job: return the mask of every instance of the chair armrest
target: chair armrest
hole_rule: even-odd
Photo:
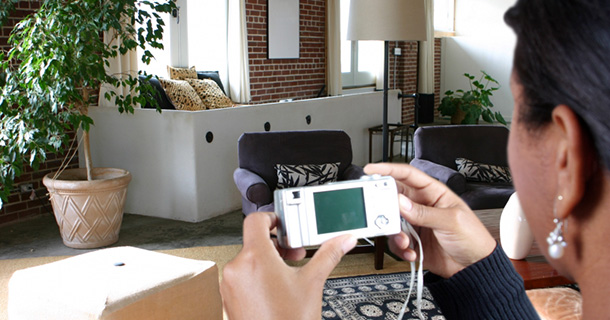
[[[364,172],[362,167],[352,164],[350,164],[345,170],[340,180],[351,180],[358,179],[364,175]]]
[[[414,159],[409,163],[413,166],[445,184],[453,191],[458,195],[466,191],[466,180],[464,176],[457,171],[451,168],[433,162],[428,160],[422,159]]]
[[[273,202],[272,192],[264,180],[258,175],[246,169],[241,168],[237,168],[233,175],[235,183],[243,198],[255,204],[259,207],[266,204]]]

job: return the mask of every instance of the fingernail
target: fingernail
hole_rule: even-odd
[[[399,204],[401,209],[405,211],[411,211],[411,210],[413,207],[413,205],[411,201],[405,196],[401,194],[400,196],[399,194]]]
[[[342,249],[344,254],[345,254],[350,251],[356,246],[357,240],[353,235],[350,235],[349,238],[345,239],[342,244]]]

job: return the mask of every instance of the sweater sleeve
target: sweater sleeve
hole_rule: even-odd
[[[538,315],[528,298],[525,291],[523,281],[502,249],[498,244],[495,249],[489,256],[457,273],[447,280],[431,273],[427,273],[424,282],[444,315],[448,319],[539,319]]]

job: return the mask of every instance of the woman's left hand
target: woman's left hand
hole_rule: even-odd
[[[276,250],[276,242],[270,239],[269,232],[277,226],[277,217],[271,213],[254,213],[247,216],[244,222],[244,245],[237,257],[225,266],[220,290],[222,295],[224,307],[230,319],[320,319],[323,286],[328,276],[344,255],[356,245],[356,239],[350,235],[342,236],[326,241],[306,265],[300,268],[287,266],[282,257],[303,258],[302,250]]]

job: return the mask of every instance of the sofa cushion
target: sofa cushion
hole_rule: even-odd
[[[309,131],[287,131],[253,132],[244,133],[238,140],[238,167],[254,172],[263,178],[271,190],[276,189],[278,179],[277,171],[274,167],[275,164],[319,164],[340,162],[339,168],[338,179],[343,180],[343,176],[346,169],[352,162],[352,155],[351,140],[345,132],[337,130],[313,130]]]
[[[165,90],[167,94],[175,106],[177,110],[189,110],[187,111],[203,110],[205,109],[205,105],[195,91],[189,84],[187,81],[181,80],[159,79]]]
[[[337,181],[339,163],[327,163],[323,164],[312,164],[300,165],[278,164],[274,166],[277,171],[278,181],[277,188],[280,189],[300,186],[319,185],[331,182]]]
[[[226,92],[223,85],[219,75],[219,71],[197,71],[197,78],[200,79],[209,79],[214,81],[226,95]]]
[[[465,176],[467,180],[471,181],[488,182],[512,182],[512,179],[510,171],[508,167],[502,166],[478,163],[468,159],[462,158],[456,158],[455,162],[457,166],[458,172]]]
[[[189,68],[184,68],[167,66],[167,71],[170,78],[171,79],[178,80],[193,79],[197,79],[197,75],[196,68],[193,66]]]
[[[457,169],[455,159],[459,157],[471,159],[477,162],[498,165],[507,165],[507,154],[506,149],[509,134],[509,130],[504,126],[478,124],[480,125],[461,125],[427,126],[419,127],[414,134],[414,142],[415,158],[429,160],[453,169]]]
[[[195,91],[205,106],[206,109],[216,109],[221,108],[230,107],[234,105],[232,101],[228,98],[213,80],[207,79],[186,79],[189,85],[194,88]]]
[[[472,210],[477,210],[495,208],[503,208],[506,204],[511,195],[515,192],[515,190],[511,183],[493,183],[493,184],[482,182],[468,182],[466,185],[466,191],[459,195]]]
[[[161,84],[157,78],[153,76],[149,80],[145,75],[140,75],[138,80],[142,83],[147,83],[151,85],[153,91],[142,91],[142,95],[149,95],[149,97],[156,101],[158,105],[161,109],[166,109],[175,110],[175,107],[167,95]],[[146,103],[148,104],[142,105],[142,108],[150,108],[154,109],[157,107],[151,103]]]

